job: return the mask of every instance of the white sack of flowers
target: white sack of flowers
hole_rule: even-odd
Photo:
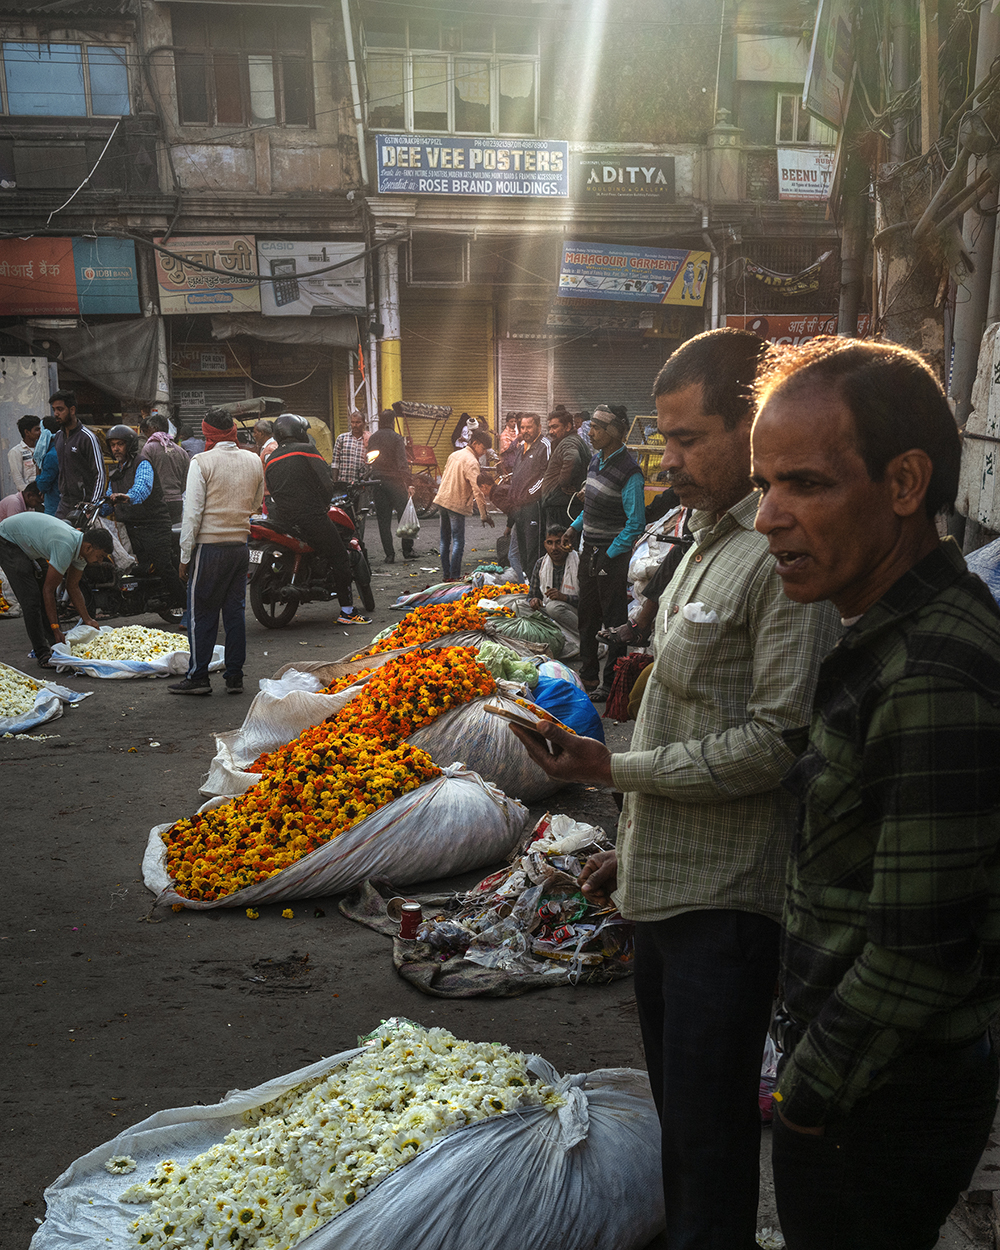
[[[513,692],[518,687],[501,681],[495,694],[479,698],[448,711],[406,739],[411,745],[426,751],[436,763],[446,760],[461,760],[464,765],[504,791],[526,803],[536,802],[557,792],[565,784],[549,776],[531,759],[524,746],[511,730],[508,721],[484,711],[486,706],[496,706],[517,714],[545,718],[546,714],[531,704],[525,706],[516,702]]]
[[[187,899],[176,893],[166,869],[166,849],[162,836],[172,825],[159,825],[150,830],[142,865],[143,883],[157,896],[156,903],[180,903],[190,909],[245,907],[346,892],[371,876],[386,876],[399,887],[484,867],[506,858],[519,842],[529,815],[525,807],[459,764],[442,769],[442,775],[398,797],[320,847],[266,879],[214,901]],[[209,811],[231,800],[219,796],[200,807],[199,812]]]
[[[563,1076],[538,1056],[521,1056],[501,1046],[460,1041],[445,1031],[391,1021],[369,1042],[247,1091],[231,1091],[221,1103],[159,1111],[78,1160],[46,1190],[46,1219],[34,1236],[30,1250],[150,1250],[237,1246],[246,1250],[288,1250],[308,1236],[311,1250],[519,1250],[528,1245],[543,1250],[588,1246],[588,1250],[640,1250],[664,1227],[658,1126],[646,1074],[626,1068]]]
[[[56,644],[52,649],[51,661],[59,669],[73,669],[93,678],[118,679],[182,676],[187,672],[190,661],[188,641],[185,635],[139,626],[109,627],[104,625],[98,629],[80,624],[67,633],[65,643]],[[224,647],[216,645],[208,671],[220,671],[224,665]]]
[[[243,771],[262,754],[278,749],[297,738],[305,729],[318,724],[339,712],[361,688],[361,684],[332,695],[311,692],[301,688],[302,673],[290,669],[279,679],[268,680],[251,702],[243,723],[238,730],[216,735],[216,753],[211,762],[208,774],[200,789],[203,795],[233,797],[244,793],[260,780],[260,774]]]
[[[76,692],[51,681],[39,681],[0,662],[0,734],[27,732],[62,716],[64,703],[75,704],[90,696],[90,692]]]

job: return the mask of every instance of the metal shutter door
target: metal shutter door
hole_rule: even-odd
[[[525,340],[501,339],[499,345],[499,404],[500,422],[508,412],[536,412],[544,416],[550,409],[549,380],[550,344],[544,340]]]
[[[179,419],[181,423],[192,424],[200,437],[201,422],[207,408],[221,404],[241,401],[251,397],[249,380],[241,378],[182,378],[174,382],[173,398],[179,405]]]
[[[630,417],[656,411],[651,395],[657,373],[675,346],[672,342],[657,339],[619,340],[596,342],[588,336],[568,343],[555,345],[552,396],[554,404],[563,403],[570,411],[593,410],[597,404],[625,404]]]

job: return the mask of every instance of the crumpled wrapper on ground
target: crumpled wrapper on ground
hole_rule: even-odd
[[[188,900],[177,894],[166,868],[166,846],[161,836],[172,826],[159,824],[150,831],[142,866],[144,884],[157,896],[156,903],[179,903],[192,910],[253,906],[341,893],[374,876],[386,876],[403,884],[445,877],[494,863],[508,855],[521,837],[528,813],[523,806],[457,763],[442,770],[441,776],[397,798],[324,845],[265,880],[215,901]],[[199,812],[210,810],[232,800],[219,797],[200,807]]]

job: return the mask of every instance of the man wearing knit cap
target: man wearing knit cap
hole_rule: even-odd
[[[263,496],[263,469],[258,454],[239,448],[236,424],[227,412],[210,409],[202,424],[207,449],[193,457],[187,476],[181,528],[181,562],[178,575],[188,583],[188,631],[191,659],[185,679],[168,687],[172,694],[211,695],[208,669],[217,637],[220,613],[225,631],[225,683],[228,694],[243,692],[243,666],[246,655],[245,602],[248,560],[249,517],[260,508]]]

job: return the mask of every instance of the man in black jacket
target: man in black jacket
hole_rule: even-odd
[[[157,473],[145,450],[139,450],[137,434],[130,426],[116,424],[108,433],[108,446],[117,463],[110,475],[106,499],[101,510],[102,515],[111,515],[124,524],[139,568],[150,564],[164,587],[169,608],[183,609],[186,602],[186,592],[179,578],[172,551],[172,523]]]
[[[96,434],[77,419],[75,392],[60,389],[52,395],[49,402],[61,428],[54,441],[58,457],[60,502],[56,515],[62,519],[85,502],[100,503],[105,495],[106,477],[102,448]]]
[[[296,414],[282,414],[274,421],[273,435],[278,445],[268,458],[265,467],[265,488],[272,501],[269,510],[269,517],[281,527],[292,531],[310,545],[317,554],[327,561],[333,576],[340,608],[339,624],[370,624],[372,619],[354,611],[351,561],[339,532],[328,515],[333,489],[331,468],[308,440],[308,424]]]

